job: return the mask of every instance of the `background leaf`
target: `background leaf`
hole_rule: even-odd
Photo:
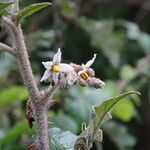
[[[53,116],[52,119],[49,120],[55,123],[53,124],[57,124],[57,127],[61,128],[63,130],[68,130],[74,133],[77,133],[78,129],[78,127],[77,123],[73,118],[66,114],[62,114],[60,113],[58,114]],[[66,124],[68,124],[67,128],[66,125]]]
[[[135,137],[129,133],[128,134],[127,128],[128,127],[122,124],[120,124],[112,120],[110,122],[105,124],[106,125],[102,125],[102,129],[104,132],[105,135],[106,133],[108,137],[115,143],[119,150],[124,150],[133,149],[134,144],[135,146],[136,140],[135,142]]]
[[[28,98],[28,94],[25,86],[14,86],[12,87],[6,88],[0,91],[0,108],[13,103],[17,101],[27,100],[26,99]]]
[[[29,129],[28,125],[27,120],[22,120],[18,122],[4,135],[5,136],[0,139],[1,144],[6,143],[4,144],[8,143],[7,144],[11,143],[21,136],[25,133],[27,133]]]
[[[113,108],[113,116],[114,116],[119,119],[123,121],[127,122],[131,120],[135,114],[135,109],[132,102],[126,98],[123,98],[122,100],[117,103],[119,104],[115,104],[117,105]]]
[[[16,17],[18,21],[24,18],[29,16],[34,13],[45,7],[50,5],[52,3],[46,2],[42,2],[44,3],[38,3],[30,5],[26,7],[17,14]]]

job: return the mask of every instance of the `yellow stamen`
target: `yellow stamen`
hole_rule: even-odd
[[[54,64],[55,65],[52,65],[51,69],[53,72],[57,72],[56,73],[60,71],[60,67],[59,66]]]
[[[85,80],[88,80],[86,79],[90,76],[85,72],[84,72],[79,75]]]

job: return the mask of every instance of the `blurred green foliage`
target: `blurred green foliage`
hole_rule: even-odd
[[[92,106],[123,92],[131,90],[139,90],[143,96],[139,97],[134,95],[124,99],[117,104],[112,111],[113,121],[112,120],[102,125],[104,136],[103,149],[120,150],[133,150],[135,149],[148,150],[149,136],[149,123],[150,107],[148,100],[150,69],[149,65],[150,63],[150,35],[149,24],[150,26],[149,13],[141,18],[143,12],[140,11],[145,1],[139,4],[135,3],[112,1],[100,2],[96,0],[91,1],[87,0],[78,1],[68,0],[60,0],[58,5],[53,1],[53,6],[48,7],[22,21],[22,24],[33,70],[38,83],[44,69],[41,64],[42,61],[49,60],[58,46],[62,48],[64,62],[73,62],[81,64],[86,62],[95,53],[99,54],[93,66],[96,72],[96,77],[99,77],[107,83],[104,89],[98,90],[88,88],[74,87],[68,90],[60,91],[53,98],[59,100],[59,103],[51,108],[49,112],[49,125],[53,122],[58,127],[65,131],[62,131],[55,127],[51,129],[62,133],[67,131],[67,136],[75,136],[71,133],[78,134],[81,132],[81,125],[83,122],[88,123],[89,116]],[[24,118],[25,106],[25,102],[28,98],[27,92],[25,88],[22,84],[22,80],[15,61],[10,55],[4,53],[4,58],[0,58],[0,144],[0,148],[4,150],[17,149],[25,149],[32,141],[34,131],[30,131]],[[35,2],[45,2],[40,0],[32,1],[21,1],[19,5],[23,8]],[[6,37],[2,30],[0,34],[0,41],[5,41]],[[52,143],[56,144],[56,134]],[[43,88],[47,84],[38,84]],[[92,149],[96,149],[95,145]]]

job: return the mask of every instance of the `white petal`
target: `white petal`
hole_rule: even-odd
[[[98,54],[94,54],[94,55],[95,56],[82,67],[86,66],[84,67],[89,68],[94,62],[96,58],[96,55]]]
[[[42,62],[42,63],[46,69],[50,70],[52,65],[53,65],[53,63],[49,61],[45,62]]]
[[[61,73],[62,72],[70,72],[74,71],[74,69],[71,65],[63,63],[60,63],[59,65]]]
[[[84,71],[87,70],[86,67],[87,69],[86,65],[82,64],[83,69]]]
[[[53,80],[55,84],[59,81],[58,80],[59,73],[53,73],[52,76]]]
[[[44,73],[44,74],[41,79],[40,81],[42,82],[43,81],[47,80],[51,74],[49,70],[46,70]]]
[[[55,63],[60,63],[61,61],[61,54],[62,54],[60,49],[60,47],[55,55],[54,54],[53,61]]]

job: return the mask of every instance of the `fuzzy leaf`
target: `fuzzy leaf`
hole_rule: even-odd
[[[109,121],[111,118],[112,120],[112,115],[108,112],[107,112],[104,117],[102,121],[102,123]]]
[[[50,5],[52,3],[46,2],[42,2],[44,3],[38,3],[30,5],[26,7],[17,14],[16,17],[18,21],[29,16],[43,8]]]
[[[141,93],[134,91],[130,91],[132,92],[129,92],[122,94],[118,96],[105,101],[103,103],[93,106],[92,110],[91,117],[89,124],[89,128],[90,127],[92,132],[92,136],[94,136],[97,132],[97,131],[99,128],[100,124],[104,122],[103,120],[106,118],[109,118],[105,116],[107,115],[106,114],[108,115],[109,110],[118,102],[123,98],[131,94],[139,94]]]
[[[69,131],[64,131],[56,127],[53,127],[49,129],[49,133],[51,138],[50,141],[51,145],[51,149],[54,150],[58,149],[61,150],[73,150],[74,145],[75,141],[77,138],[77,136]]]
[[[99,128],[93,138],[94,141],[99,141],[100,143],[103,139],[103,131],[100,129]]]
[[[92,146],[91,132],[90,128],[86,128],[86,129],[82,131],[82,132],[77,138],[74,145],[74,150],[85,149],[85,150]],[[97,138],[96,135],[95,138]]]

